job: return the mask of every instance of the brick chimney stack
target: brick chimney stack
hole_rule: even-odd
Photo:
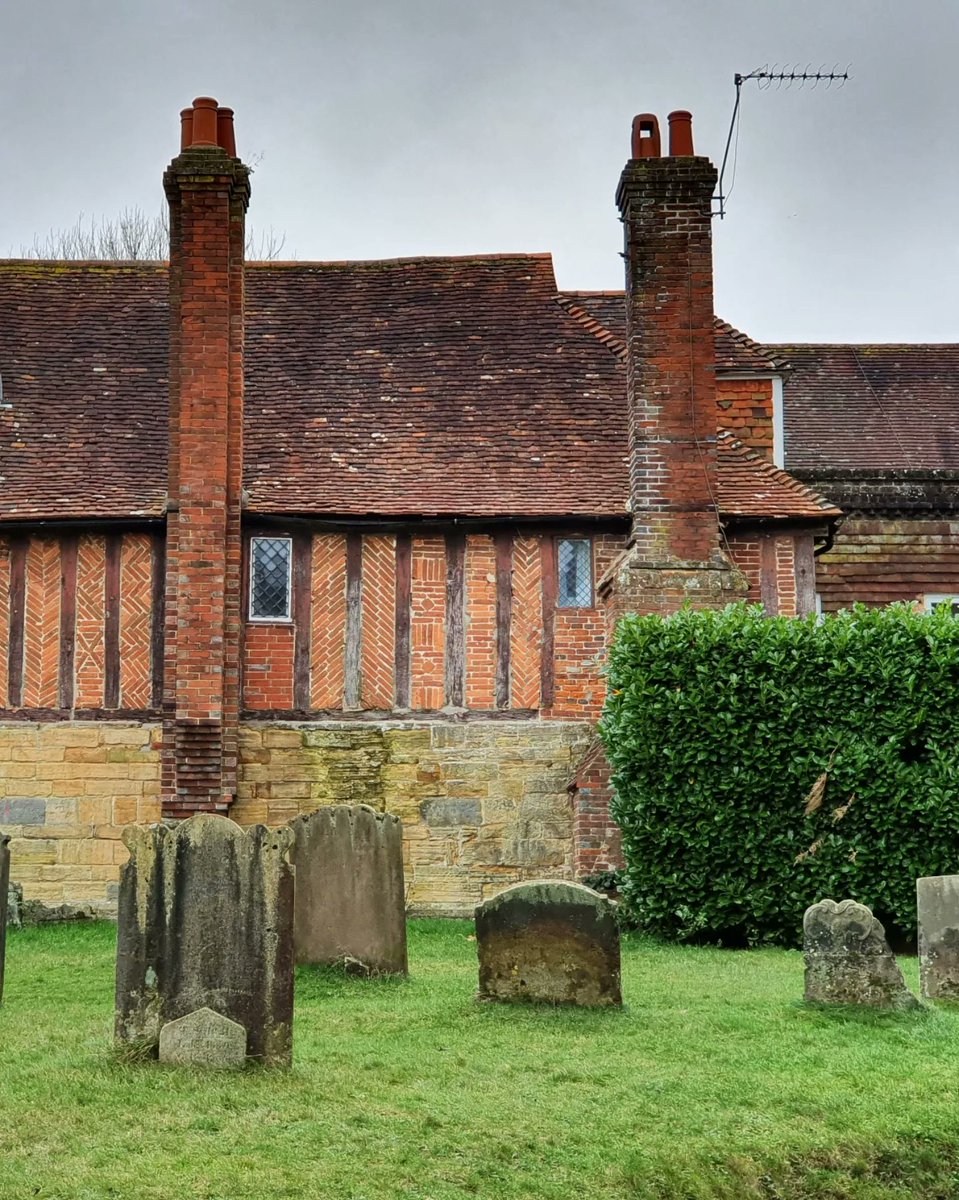
[[[663,157],[658,119],[649,113],[635,117],[632,130],[632,155],[621,176],[617,196],[625,233],[630,502],[633,522],[631,551],[618,570],[608,602],[613,619],[626,611],[672,611],[688,602],[698,607],[721,606],[745,594],[746,584],[723,550],[717,505],[717,430],[711,230],[711,200],[718,174],[709,159],[694,155],[690,113],[674,112],[669,115],[669,155]]]
[[[240,692],[242,423],[243,419],[243,331],[245,216],[249,200],[249,171],[236,156],[232,111],[203,96],[181,113],[181,151],[163,175],[170,210],[170,399],[169,504],[165,601],[163,815],[187,816],[196,811],[226,811],[235,795]]]

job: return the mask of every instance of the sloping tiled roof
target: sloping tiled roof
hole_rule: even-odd
[[[557,298],[549,256],[519,256],[318,264],[253,264],[247,274],[245,481],[251,512],[373,516],[625,517],[627,491],[625,369],[615,346]],[[166,269],[162,264],[50,263],[0,262],[0,362],[6,407],[0,408],[0,520],[149,516],[163,513],[166,496],[168,306]],[[724,452],[720,457],[720,507],[733,513],[743,503],[745,468]]]
[[[716,343],[717,369],[726,372],[780,373],[787,365],[778,357],[718,317],[714,321]],[[612,339],[610,345],[625,353],[626,326],[625,305],[625,294],[620,291],[604,292],[562,292],[559,299],[566,307],[595,322],[595,331],[599,337],[606,331]]]
[[[959,344],[920,345],[804,345],[771,347],[774,352],[787,358],[792,368],[785,384],[785,457],[790,470],[926,470],[959,469]]]
[[[110,517],[162,513],[166,504],[168,327],[167,270],[160,264],[16,262],[0,262],[0,361],[4,406],[0,411],[0,518],[97,516]]]
[[[829,501],[781,469],[774,466],[727,431],[720,431],[717,444],[719,450],[720,508],[727,517],[752,517],[787,519],[820,517],[825,520],[841,517],[842,512]]]

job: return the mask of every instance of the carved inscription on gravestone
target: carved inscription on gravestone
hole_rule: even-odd
[[[161,1062],[183,1066],[197,1066],[215,1068],[239,1068],[245,1064],[247,1045],[246,1031],[243,1026],[208,1008],[202,1008],[161,1027],[159,1038],[159,1058]]]
[[[294,836],[288,827],[272,830],[260,825],[245,830],[222,815],[198,814],[173,828],[160,825],[129,827],[123,835],[132,857],[122,868],[118,907],[116,1039],[122,1042],[157,1046],[162,1025],[206,1007],[237,1022],[247,1030],[247,1055],[266,1064],[289,1065],[292,1051],[294,870],[286,858]]]
[[[356,963],[372,973],[407,974],[407,948],[402,829],[401,819],[365,805],[324,807],[290,822],[296,840],[290,857],[296,869],[294,940],[297,962],[313,964]]]
[[[917,878],[917,902],[921,992],[924,997],[946,1000],[959,1000],[959,875]]]
[[[902,973],[887,943],[884,928],[868,907],[851,900],[837,902],[827,898],[807,909],[804,918],[805,1000],[825,1003],[859,1005],[883,1008],[906,1008],[919,1003],[906,986]]]
[[[0,1002],[3,996],[5,955],[10,857],[9,848],[9,836],[0,834]]]
[[[509,1002],[535,1002],[600,1007],[621,1005],[620,938],[614,905],[608,898],[580,884],[555,881],[546,881],[513,885],[476,908],[476,932],[479,961],[479,998]]]

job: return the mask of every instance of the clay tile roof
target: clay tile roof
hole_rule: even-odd
[[[717,367],[719,371],[730,373],[742,372],[768,374],[782,372],[788,368],[785,361],[726,322],[717,317],[714,321],[716,344]],[[605,292],[565,292],[560,294],[560,302],[583,318],[594,322],[598,332],[603,329],[624,355],[626,338],[625,295],[622,291]]]
[[[4,405],[0,410],[0,518],[121,517],[163,513],[166,498],[167,272],[161,264],[137,264],[17,261],[0,263],[0,365]]]
[[[825,519],[837,518],[843,514],[839,508],[783,470],[775,466],[744,445],[728,431],[720,431],[717,442],[719,453],[719,507],[724,516],[783,519],[810,518],[819,517]]]
[[[891,345],[798,345],[771,348],[788,359],[792,369],[785,383],[785,452],[788,468],[799,471],[959,469],[959,344]]]

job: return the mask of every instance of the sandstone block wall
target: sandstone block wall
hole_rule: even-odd
[[[241,824],[281,824],[320,805],[366,803],[403,820],[407,900],[415,913],[469,915],[475,904],[509,884],[539,877],[571,878],[573,871],[573,828],[567,785],[586,748],[592,728],[587,722],[513,719],[463,722],[412,720],[303,723],[251,722],[241,727],[240,781],[231,816]],[[160,820],[160,723],[121,722],[0,722],[0,830],[11,836],[11,879],[23,885],[25,899],[51,906],[81,905],[108,916],[115,912],[120,865],[128,858],[121,836],[124,825]]]
[[[573,866],[572,815],[566,787],[590,739],[588,723],[506,719],[470,722],[388,721],[285,724],[250,722],[241,729],[241,779],[239,796],[231,814],[239,823],[282,823],[321,804],[364,804],[398,815],[403,822],[407,899],[414,912],[435,915],[469,915],[475,904],[510,884],[535,877],[571,878]]]

